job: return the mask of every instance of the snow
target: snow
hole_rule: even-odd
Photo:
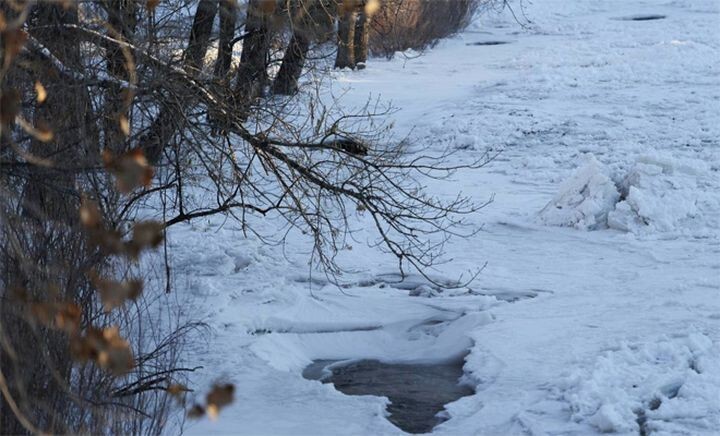
[[[371,60],[363,72],[335,71],[326,91],[348,107],[361,107],[371,96],[394,102],[395,135],[438,151],[457,149],[456,159],[472,159],[491,149],[502,153],[482,170],[457,173],[452,181],[427,183],[431,193],[449,198],[462,191],[482,202],[494,196],[494,201],[471,219],[484,230],[470,238],[454,238],[446,249],[449,262],[427,272],[449,282],[488,263],[470,287],[441,292],[415,275],[406,283],[395,283],[394,258],[366,244],[377,238],[357,220],[354,246],[337,257],[346,270],[339,289],[307,265],[312,241],[291,232],[285,246],[265,245],[230,220],[212,219],[174,228],[169,235],[176,291],[186,300],[182,311],[207,321],[214,331],[206,344],[196,343],[187,361],[204,368],[191,377],[199,397],[216,379],[236,383],[236,399],[215,421],[203,420],[187,423],[188,434],[402,434],[385,419],[385,397],[343,395],[328,385],[302,378],[302,369],[314,359],[346,360],[372,358],[388,362],[443,362],[464,359],[466,378],[478,392],[446,406],[449,419],[435,429],[434,434],[639,434],[714,435],[720,427],[720,31],[720,7],[715,0],[534,0],[521,10],[533,23],[522,28],[507,11],[484,14],[466,31],[421,56]],[[258,217],[252,224],[272,234],[281,223],[276,217]],[[623,20],[638,15],[665,15],[664,19],[645,21]],[[509,41],[500,45],[466,45],[477,41]]]
[[[571,177],[560,185],[559,192],[539,213],[540,222],[549,225],[572,227],[583,230],[594,230],[602,228],[611,228],[639,234],[650,234],[704,228],[703,224],[696,224],[703,214],[701,209],[707,209],[710,213],[717,208],[717,197],[711,192],[703,192],[701,182],[709,172],[707,165],[700,161],[674,162],[672,158],[649,155],[640,155],[627,174],[613,173],[589,153],[581,157],[582,164]]]
[[[696,333],[682,338],[663,338],[653,344],[621,342],[619,350],[610,351],[599,357],[593,368],[576,370],[566,381],[568,389],[563,395],[570,402],[573,420],[588,422],[603,432],[627,432],[636,434],[640,431],[638,420],[640,413],[644,418],[645,431],[654,434],[685,432],[695,434],[703,431],[710,432],[720,428],[720,393],[717,389],[720,347],[704,334]]]
[[[572,177],[561,185],[559,192],[540,212],[541,221],[548,225],[567,226],[585,230],[590,230],[608,226],[608,214],[613,211],[620,197],[620,193],[604,167],[591,153],[584,157],[584,162]]]
[[[616,205],[615,210],[609,213],[608,218],[610,227],[637,233],[671,232],[677,229],[692,229],[696,221],[700,220],[705,208],[711,215],[713,208],[717,208],[717,196],[702,190],[703,175],[711,173],[704,162],[694,161],[675,163],[671,157],[641,156],[619,185],[625,199]],[[712,226],[717,228],[717,222]]]

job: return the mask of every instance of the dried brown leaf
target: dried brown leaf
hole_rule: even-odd
[[[276,4],[275,0],[261,0],[259,3],[258,7],[260,11],[261,14],[266,15],[270,15],[274,12],[276,8]]]
[[[135,224],[133,230],[133,242],[141,248],[154,248],[158,246],[162,243],[164,234],[164,224],[156,221],[143,221]]]
[[[84,196],[81,201],[81,205],[79,210],[80,214],[80,219],[83,226],[89,229],[95,229],[102,228],[103,224],[102,214],[96,201],[91,200]]]
[[[214,385],[211,391],[207,395],[206,399],[207,405],[207,414],[212,419],[216,419],[219,413],[220,409],[232,403],[234,398],[235,385],[231,384],[223,384],[221,385]]]
[[[100,295],[104,308],[104,312],[110,312],[115,308],[120,307],[128,300],[134,300],[138,298],[142,292],[143,288],[143,284],[142,280],[134,279],[123,281],[117,281],[100,277],[97,273],[91,272],[89,276],[92,283],[97,289]]]
[[[144,152],[140,149],[134,149],[116,157],[110,150],[105,149],[102,155],[105,166],[115,177],[118,190],[123,193],[128,193],[138,187],[143,186],[147,187],[151,183],[154,171],[145,157]]]
[[[133,238],[125,244],[124,252],[130,259],[137,259],[143,250],[156,247],[163,241],[164,235],[163,231],[165,226],[162,223],[154,221],[143,221],[135,224],[133,230]]]
[[[207,404],[206,412],[208,416],[211,420],[215,420],[218,418],[220,409],[214,404],[209,404],[208,406]]]
[[[368,0],[364,7],[366,15],[370,16],[374,15],[380,8],[380,1],[378,0]]]
[[[118,122],[121,131],[125,136],[129,136],[130,134],[130,124],[128,118],[124,115],[120,115]]]
[[[340,14],[344,14],[352,12],[357,8],[359,3],[358,0],[342,0],[338,5],[338,10]]]
[[[105,253],[110,254],[119,254],[125,252],[125,245],[119,232],[115,230],[106,229],[100,209],[96,202],[85,197],[83,197],[79,211],[81,224],[84,226],[88,234],[90,243],[98,247],[102,248]]]
[[[187,387],[181,384],[174,383],[176,384],[170,384],[166,389],[167,392],[171,395],[175,397],[180,397],[183,393],[191,391]]]
[[[49,125],[45,120],[39,119],[36,123],[35,130],[32,132],[28,132],[37,139],[42,142],[49,142],[53,139],[54,135]]]
[[[6,29],[0,33],[0,41],[2,41],[4,54],[4,67],[9,66],[16,56],[20,53],[28,38],[28,34],[21,29]]]
[[[38,120],[35,127],[21,116],[17,116],[16,121],[21,127],[23,130],[34,138],[42,142],[48,142],[53,139],[54,135],[48,124],[43,120]],[[25,158],[31,158],[36,164],[52,166],[52,161],[45,159],[41,159],[28,154]]]
[[[127,244],[123,241],[120,233],[116,230],[98,229],[99,230],[89,232],[90,234],[90,243],[102,249],[107,254],[126,254],[127,250]]]
[[[21,109],[21,100],[20,93],[14,89],[2,90],[2,95],[0,95],[0,123],[3,125],[10,125],[14,124],[15,120]]]
[[[150,13],[154,13],[156,9],[160,2],[160,0],[147,0],[146,4],[146,8]]]
[[[205,414],[205,409],[200,405],[196,404],[190,409],[189,409],[187,414],[188,418],[194,419],[198,419],[204,416]]]
[[[121,375],[126,373],[134,367],[134,357],[128,341],[120,336],[118,327],[115,326],[102,329],[92,327],[87,330],[84,335],[72,338],[71,343],[71,352],[74,359],[82,362],[89,361],[93,361],[102,368],[107,370],[116,375]]]
[[[47,92],[45,88],[40,81],[36,81],[34,86],[36,94],[36,98],[38,103],[41,104],[47,99]]]
[[[154,248],[161,244],[164,238],[164,223],[150,220],[137,222],[133,228],[133,235],[131,240],[125,241],[119,231],[106,228],[103,221],[102,214],[96,202],[83,197],[80,209],[80,220],[88,234],[90,243],[100,248],[107,254],[123,255],[131,259],[137,259],[143,250]]]
[[[132,89],[130,88],[125,88],[120,92],[120,96],[122,101],[125,108],[128,108],[132,103],[132,101],[134,97],[134,93]]]
[[[64,331],[67,333],[72,334],[78,331],[80,326],[81,313],[81,309],[77,304],[69,303],[42,302],[40,303],[34,303],[30,305],[30,315],[37,321],[48,327]]]

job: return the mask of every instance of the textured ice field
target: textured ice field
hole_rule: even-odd
[[[214,329],[210,343],[194,346],[190,361],[205,367],[192,378],[200,393],[218,378],[236,383],[236,402],[222,412],[217,422],[201,421],[188,424],[190,434],[400,434],[384,417],[386,398],[344,395],[324,384],[302,378],[302,369],[316,359],[375,359],[391,362],[439,362],[462,358],[469,350],[464,369],[478,392],[447,406],[451,419],[435,429],[438,434],[479,435],[615,433],[619,434],[714,435],[720,428],[720,4],[714,0],[532,0],[514,11],[532,21],[522,28],[507,11],[483,15],[468,30],[417,58],[373,59],[362,72],[336,72],[331,86],[349,107],[362,104],[370,94],[394,102],[398,137],[410,132],[412,142],[439,150],[459,148],[457,159],[470,159],[490,148],[504,152],[484,169],[456,174],[453,181],[428,185],[434,193],[452,195],[461,190],[482,202],[494,194],[494,202],[472,219],[485,229],[471,239],[454,239],[447,248],[450,262],[430,273],[448,281],[487,262],[487,266],[469,290],[410,293],[424,284],[417,276],[397,285],[393,259],[362,244],[373,235],[360,231],[352,251],[341,253],[340,260],[347,270],[342,291],[307,269],[310,242],[297,235],[284,247],[269,247],[243,235],[232,221],[204,221],[172,230],[176,284],[186,312],[207,320]],[[266,218],[257,222],[270,231],[278,222]],[[664,19],[636,20],[658,14]],[[475,45],[499,40],[508,44]]]

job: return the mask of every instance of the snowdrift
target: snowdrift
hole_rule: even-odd
[[[685,434],[686,429],[693,428],[696,434],[709,434],[720,428],[720,347],[705,334],[696,333],[680,338],[667,338],[647,343],[624,343],[616,350],[610,351],[598,358],[593,367],[576,370],[567,378],[564,398],[570,403],[573,419],[578,422],[586,422],[601,432]]]

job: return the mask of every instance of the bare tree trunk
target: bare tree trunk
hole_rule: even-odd
[[[177,123],[183,116],[185,107],[182,103],[165,101],[158,116],[151,125],[148,132],[137,142],[143,147],[148,162],[152,165],[156,165],[160,160],[165,148],[177,131]],[[197,7],[184,58],[185,66],[194,69],[199,67],[206,54],[212,29],[212,23],[217,11],[217,3],[212,0],[201,0]]]
[[[338,45],[335,63],[335,68],[355,68],[355,51],[354,47],[355,41],[355,23],[356,13],[354,8],[346,7],[344,4],[340,6],[340,11],[338,21]]]
[[[232,57],[233,41],[235,34],[235,29],[237,18],[237,5],[235,0],[222,0],[220,4],[220,23],[219,46],[219,51],[215,66],[214,73],[215,76],[221,78],[225,76],[230,68]]]
[[[267,65],[272,35],[270,24],[274,10],[274,3],[270,0],[250,0],[246,19],[245,32],[249,35],[244,39],[241,61],[237,74],[237,81],[235,93],[235,98],[242,112],[260,95],[268,81]]]
[[[308,50],[310,45],[310,41],[307,35],[301,30],[296,30],[291,39],[285,52],[281,66],[275,81],[273,90],[275,94],[286,95],[291,95],[297,92],[299,78],[302,72]]]
[[[189,38],[188,46],[185,52],[185,60],[186,66],[197,69],[202,69],[203,61],[208,49],[211,34],[215,17],[218,11],[218,4],[216,0],[200,0],[195,15]]]
[[[125,135],[121,127],[121,118],[128,120],[129,114],[130,96],[124,93],[120,86],[116,84],[110,84],[105,96],[106,102],[106,107],[104,111],[105,117],[103,121],[104,133],[104,146],[116,153],[121,152]],[[135,0],[112,0],[107,3],[108,23],[111,29],[111,36],[131,43],[137,26],[136,4]],[[122,49],[118,46],[112,46],[106,50],[106,57],[108,72],[114,77],[127,81],[129,77],[127,61]]]
[[[238,11],[237,0],[221,0],[220,9],[219,51],[214,68],[214,77],[220,80],[220,85],[217,89],[218,94],[225,100],[232,100],[232,91],[228,90],[231,78],[228,73],[232,63],[232,56]],[[226,131],[222,113],[212,106],[208,108],[208,120],[212,128],[210,133],[214,135]]]
[[[354,38],[354,61],[358,69],[364,69],[367,60],[368,54],[369,31],[370,17],[365,10],[363,5],[361,3],[355,23]]]

